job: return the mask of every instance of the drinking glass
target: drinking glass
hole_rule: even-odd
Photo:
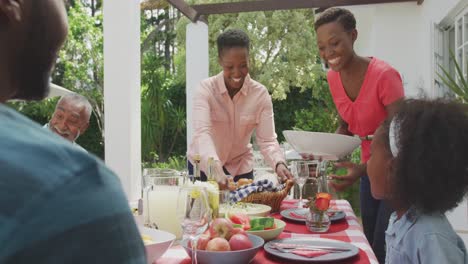
[[[233,202],[231,199],[231,191],[228,189],[224,189],[226,190],[220,190],[220,212],[223,211],[225,216],[229,215],[229,213],[231,210],[233,203]]]
[[[299,187],[299,198],[298,207],[301,208],[303,207],[303,202],[302,198],[303,194],[303,187],[309,177],[310,172],[309,171],[309,166],[308,162],[304,161],[294,161],[292,166],[294,178]]]
[[[184,186],[180,188],[177,200],[177,214],[176,212],[177,219],[183,229],[184,239],[188,239],[191,241],[192,253],[192,263],[196,264],[197,262],[196,249],[198,236],[206,230],[211,219],[211,210],[209,204],[207,191],[205,187],[197,186]]]
[[[329,184],[328,180],[329,181],[327,173],[327,168],[328,164],[327,161],[319,161],[319,162],[316,169],[317,189],[317,192],[331,193],[330,192]]]

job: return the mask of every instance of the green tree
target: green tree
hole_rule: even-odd
[[[86,133],[80,136],[77,142],[90,152],[104,159],[103,133],[103,96],[102,92],[103,80],[103,54],[102,17],[101,12],[102,4],[102,0],[67,0],[66,3],[68,16],[69,32],[67,40],[59,55],[55,69],[52,78],[52,82],[84,95],[88,98],[93,106],[93,115],[90,121],[90,125]],[[40,124],[45,124],[50,120],[51,116],[54,111],[58,98],[54,98],[36,102],[13,102],[9,104],[11,106]]]
[[[316,79],[320,77],[322,71],[321,66],[317,62],[317,49],[315,43],[315,32],[313,28],[314,15],[311,9],[295,10],[264,12],[255,12],[219,15],[213,15],[208,18],[210,55],[210,75],[214,75],[221,71],[218,62],[216,39],[219,34],[230,28],[238,28],[244,30],[249,36],[251,40],[250,65],[250,74],[252,78],[264,84],[275,99],[285,99],[290,87],[311,88],[315,83]],[[175,59],[178,67],[177,74],[180,78],[185,79],[185,64],[180,62],[185,61],[185,36],[186,26],[190,21],[182,17],[177,25],[177,40],[179,53]],[[206,3],[215,1],[202,1]]]
[[[178,82],[174,77],[174,62],[175,42],[174,23],[180,15],[171,7],[162,1],[146,1],[142,7],[141,21],[142,89],[142,103],[141,107],[142,127],[142,158],[144,162],[166,162],[172,156],[185,156],[186,139],[185,82]],[[158,9],[151,9],[154,5]]]
[[[93,107],[93,113],[95,114],[97,125],[101,133],[100,138],[104,138],[104,125],[103,84],[103,40],[102,13],[94,11],[95,16],[91,16],[88,9],[84,7],[80,1],[75,1],[74,6],[70,6],[68,11],[69,31],[67,40],[60,53],[56,68],[52,77],[54,82],[87,97]]]

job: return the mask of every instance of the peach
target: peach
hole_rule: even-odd
[[[197,249],[200,250],[205,250],[209,241],[210,241],[210,236],[207,234],[203,234],[198,238],[197,245]]]
[[[208,242],[206,248],[207,251],[229,251],[231,250],[229,242],[224,238],[220,237],[215,237]]]
[[[210,225],[210,229],[209,227],[210,232],[210,236],[213,238],[218,237],[225,238],[229,237],[233,228],[232,222],[229,220],[225,218],[216,218]]]
[[[234,234],[229,241],[229,243],[231,250],[235,251],[238,250],[248,249],[253,247],[253,245],[249,238],[245,235],[241,234]]]
[[[233,228],[230,234],[227,238],[229,240],[233,235],[238,234],[242,234],[246,236],[247,236],[247,235],[246,231],[242,228]]]

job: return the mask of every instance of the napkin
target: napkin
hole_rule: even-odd
[[[291,253],[298,255],[303,257],[312,258],[324,255],[330,253],[330,251],[323,250],[319,251],[303,250],[298,249],[290,252]]]
[[[285,184],[277,185],[279,186],[274,186],[273,182],[267,179],[262,179],[264,180],[259,180],[247,185],[245,185],[235,191],[231,191],[230,197],[231,201],[236,202],[238,202],[252,193],[265,191],[269,191],[274,192],[283,190],[285,188]]]
[[[288,213],[291,214],[289,215],[295,218],[302,219],[306,219],[306,214],[300,214],[293,212]]]

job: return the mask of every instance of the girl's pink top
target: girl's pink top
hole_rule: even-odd
[[[348,130],[355,135],[362,137],[369,135],[373,135],[380,124],[384,121],[387,116],[386,106],[396,101],[404,96],[404,92],[402,80],[399,73],[395,69],[385,62],[376,58],[371,58],[365,77],[357,98],[353,101],[348,97],[341,81],[340,73],[330,70],[327,77],[333,99],[341,118],[348,124]],[[362,149],[361,160],[364,164],[370,158],[370,141],[364,140],[361,144]]]

